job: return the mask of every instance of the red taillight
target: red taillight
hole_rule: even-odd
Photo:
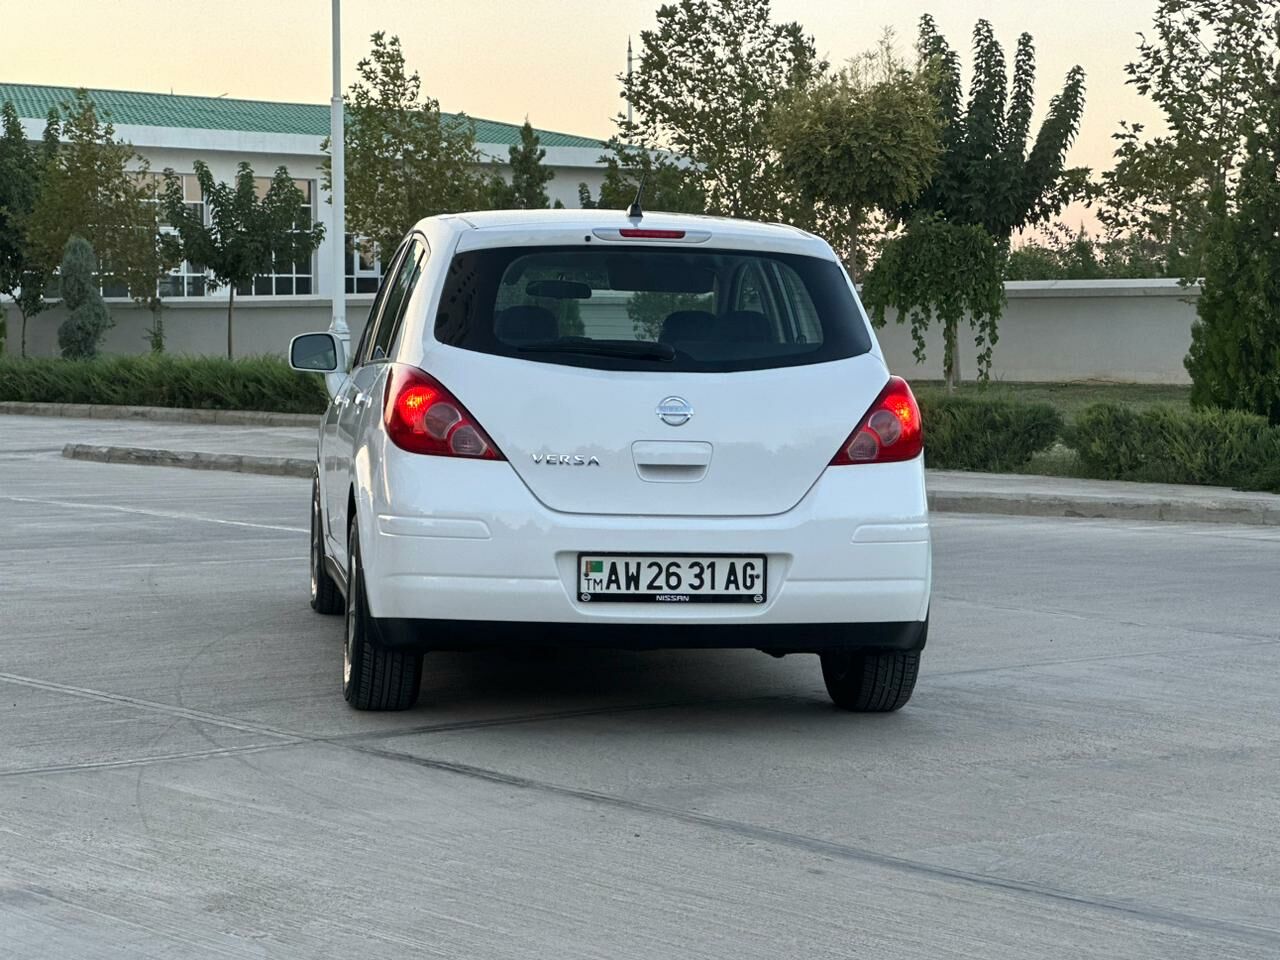
[[[625,228],[618,231],[620,237],[628,239],[683,239],[687,233],[682,230]]]
[[[831,466],[904,461],[916,458],[923,450],[923,434],[920,410],[906,381],[898,377],[892,377],[870,409],[831,461]]]
[[[399,447],[410,452],[430,455],[495,460],[505,459],[489,437],[457,399],[431,376],[416,368],[397,365],[388,377],[384,399],[384,423],[389,437]]]

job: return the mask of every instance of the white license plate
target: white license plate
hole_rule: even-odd
[[[691,602],[765,603],[767,593],[767,564],[764,555],[667,555],[645,554],[595,554],[581,553],[578,557],[578,579],[579,599],[583,602],[615,601],[684,603]]]

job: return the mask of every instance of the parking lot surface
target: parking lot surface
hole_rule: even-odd
[[[20,958],[394,957],[503,958],[1262,958],[1280,955],[1280,530],[1263,528],[956,516],[937,517],[933,623],[915,699],[898,715],[856,717],[830,707],[814,656],[772,659],[756,652],[500,652],[429,656],[420,706],[406,714],[356,714],[340,698],[341,619],[315,616],[306,605],[307,481],[62,461],[61,442],[0,424],[0,956]]]

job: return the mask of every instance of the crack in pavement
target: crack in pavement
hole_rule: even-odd
[[[1071,892],[1032,882],[967,871],[881,853],[874,850],[744,822],[655,804],[597,791],[528,778],[491,769],[357,744],[345,743],[334,746],[386,760],[516,788],[540,792],[681,823],[852,862],[858,862],[900,871],[1027,895],[1054,902],[1081,906],[1199,933],[1212,932],[1266,946],[1280,946],[1280,930],[1239,922],[1218,920],[1133,902]]]
[[[229,757],[312,744],[331,747],[429,770],[612,808],[842,860],[1038,898],[1042,900],[1108,912],[1133,919],[1199,933],[1213,933],[1269,947],[1280,946],[1280,930],[1247,923],[1214,919],[1129,901],[1072,892],[1037,883],[953,868],[886,854],[874,850],[774,828],[633,799],[614,794],[524,777],[516,774],[379,747],[359,742],[366,739],[380,739],[626,712],[795,698],[770,696],[638,704],[421,725],[401,730],[365,732],[324,737],[295,733],[123,695],[0,673],[0,681],[110,703],[115,703],[277,738],[277,742],[114,761],[93,761],[2,772],[1,777],[134,767],[157,763]]]

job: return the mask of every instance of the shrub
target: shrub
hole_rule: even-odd
[[[295,373],[280,358],[264,357],[229,360],[223,358],[156,355],[132,357],[112,356],[86,360],[20,359],[10,356],[0,357],[0,400],[40,402],[109,404],[306,413],[319,413],[325,409],[327,397],[322,376]]]
[[[1280,85],[1261,85],[1257,107],[1262,120],[1250,133],[1232,204],[1221,187],[1211,197],[1209,209],[1212,218],[1206,245],[1203,292],[1197,304],[1199,322],[1192,327],[1192,345],[1185,364],[1193,380],[1192,405],[1245,411],[1268,417],[1272,424],[1280,424],[1280,257],[1280,102]]]
[[[925,435],[926,463],[932,468],[998,472],[1014,471],[1025,466],[1034,454],[1051,447],[1063,430],[1063,417],[1051,404],[1036,402],[1020,402],[996,398],[974,398],[942,394],[932,395],[926,393],[918,397],[922,412]]]
[[[100,342],[105,333],[113,324],[108,310],[98,290],[97,263],[91,244],[79,237],[73,236],[66,242],[60,271],[62,298],[69,314],[58,329],[58,342],[63,357],[67,359],[86,359],[96,356]]]
[[[1236,411],[1186,411],[1164,405],[1140,410],[1114,404],[1095,404],[1080,413],[1067,432],[1066,442],[1076,449],[1081,466],[1091,475],[1103,479],[1230,486],[1246,489],[1280,492],[1280,427],[1270,425],[1264,417]]]

